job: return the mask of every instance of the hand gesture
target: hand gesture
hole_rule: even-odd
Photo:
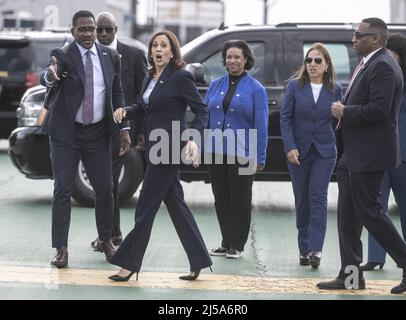
[[[114,122],[120,124],[125,117],[126,116],[126,112],[124,108],[120,107],[118,108],[117,108],[113,114],[113,118]]]
[[[128,152],[131,144],[131,138],[130,140],[129,130],[122,130],[120,133],[120,147],[119,156],[121,156]]]
[[[186,146],[186,160],[191,160],[192,162],[192,164],[195,168],[199,166],[199,159],[198,148],[197,144],[193,141],[189,140]]]
[[[344,107],[345,107],[341,102],[337,101],[338,102],[334,102],[331,107],[331,113],[333,117],[339,120],[343,117]]]
[[[135,147],[137,150],[144,151],[145,149],[145,135],[143,134],[139,134],[137,137],[137,142]]]
[[[48,80],[53,81],[59,81],[60,79],[57,74],[57,59],[55,56],[51,56],[51,62],[48,68],[48,74],[47,72]]]
[[[299,158],[299,154],[298,149],[292,149],[287,153],[287,157],[289,162],[296,165],[300,165]]]

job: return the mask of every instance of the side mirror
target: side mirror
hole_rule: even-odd
[[[193,76],[194,78],[194,80],[197,85],[202,84],[206,84],[206,82],[204,79],[204,75],[203,66],[199,63],[190,63],[185,66],[185,70],[189,71]]]

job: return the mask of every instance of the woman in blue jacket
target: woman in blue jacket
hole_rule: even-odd
[[[254,66],[255,59],[247,43],[241,40],[233,40],[225,43],[222,49],[222,59],[228,73],[223,76],[212,81],[205,98],[205,102],[209,108],[209,127],[212,136],[206,140],[206,152],[213,156],[209,169],[212,188],[215,200],[215,207],[222,235],[221,246],[211,250],[210,254],[216,256],[225,256],[229,258],[240,258],[247,240],[250,227],[251,215],[252,186],[255,172],[263,169],[265,165],[268,134],[268,107],[266,90],[261,84],[246,72]]]
[[[320,43],[314,43],[307,52],[303,64],[288,83],[284,99],[284,104],[281,110],[280,120],[281,132],[288,161],[288,167],[290,172],[295,199],[296,217],[296,225],[298,230],[299,260],[300,265],[310,265],[317,269],[320,264],[327,223],[327,192],[330,179],[335,166],[337,151],[336,152],[335,136],[331,114],[331,104],[336,101],[340,101],[342,96],[342,86],[335,82],[335,73],[330,56],[325,46]]]

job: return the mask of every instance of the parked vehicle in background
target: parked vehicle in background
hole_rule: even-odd
[[[49,56],[49,51],[53,48],[62,46],[71,39],[70,33],[65,33],[46,31],[31,31],[27,32],[15,31],[0,31],[0,139],[8,138],[12,130],[17,127],[17,122],[16,111],[23,95],[26,90],[39,84],[39,77],[44,68],[47,64]]]
[[[194,76],[199,90],[204,97],[211,81],[226,72],[221,60],[221,47],[226,40],[239,39],[247,41],[256,56],[256,65],[248,72],[266,87],[268,96],[269,121],[267,160],[265,169],[256,175],[255,179],[263,181],[289,181],[290,177],[287,167],[280,130],[279,121],[286,81],[303,62],[304,55],[313,42],[323,42],[330,52],[337,74],[337,80],[346,88],[359,59],[353,50],[351,40],[355,29],[353,24],[288,24],[272,26],[249,26],[221,27],[204,34],[182,47],[182,54],[188,64],[186,67]],[[42,106],[45,90],[42,86],[28,90],[21,102],[21,108],[18,114],[19,126],[9,137],[9,155],[16,167],[29,178],[52,178],[52,170],[50,165],[48,140],[38,125],[38,116]],[[121,199],[130,199],[141,181],[142,173],[142,162],[141,155],[132,149],[132,157],[126,163],[119,187]],[[83,168],[79,166],[73,197],[83,205],[93,205],[93,196]],[[204,164],[196,168],[184,165],[181,169],[181,179],[185,181],[202,181],[210,182],[206,166]],[[406,25],[389,25],[390,31],[406,34]],[[191,122],[194,115],[189,111],[188,117]]]

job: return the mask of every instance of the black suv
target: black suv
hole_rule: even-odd
[[[2,31],[0,34],[0,139],[8,138],[12,130],[17,127],[17,122],[16,111],[22,97],[26,90],[39,84],[39,75],[44,69],[48,61],[49,55],[49,51],[53,48],[62,46],[71,39],[70,34],[47,31],[31,31],[27,32],[15,31]]]
[[[249,72],[265,86],[268,92],[269,122],[267,160],[265,170],[257,174],[255,179],[265,181],[286,181],[290,179],[284,155],[279,123],[280,109],[283,103],[283,97],[286,81],[303,62],[305,52],[315,42],[323,42],[330,52],[337,74],[337,79],[345,88],[359,60],[352,47],[351,41],[355,26],[350,24],[281,24],[274,26],[247,26],[221,27],[206,33],[182,47],[183,57],[188,64],[186,68],[193,74],[200,93],[204,96],[211,81],[227,72],[221,62],[221,47],[225,41],[232,39],[242,39],[248,42],[256,58],[256,64]],[[21,126],[12,133],[9,139],[9,155],[16,167],[29,178],[52,178],[52,172],[49,157],[49,148],[47,138],[36,125],[38,113],[42,106],[44,95],[44,88],[30,89],[22,100],[19,115]],[[119,188],[122,199],[128,199],[135,191],[142,177],[142,156],[133,149],[129,160],[125,165]],[[79,166],[75,186],[74,198],[79,202],[86,205],[93,205],[92,193],[83,168]],[[184,181],[209,180],[207,168],[203,165],[197,168],[190,166],[182,166],[181,177]],[[398,25],[389,25],[390,31],[406,34],[406,26]],[[194,115],[189,113],[190,121]]]

